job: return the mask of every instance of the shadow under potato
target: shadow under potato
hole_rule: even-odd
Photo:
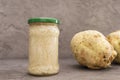
[[[78,70],[91,71],[107,71],[112,69],[112,67],[105,68],[99,69],[91,69],[85,66],[84,66],[77,64],[75,65],[71,65],[71,68]]]
[[[114,62],[111,63],[114,65],[120,65],[120,63]]]

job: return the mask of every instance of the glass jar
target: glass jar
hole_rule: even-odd
[[[60,34],[58,27],[59,21],[57,19],[53,18],[45,18],[39,17],[41,18],[30,18],[28,21],[29,26],[30,24],[29,33],[29,63],[28,70],[30,74],[37,75],[48,75],[55,74],[59,72],[58,55],[58,46],[59,32]]]

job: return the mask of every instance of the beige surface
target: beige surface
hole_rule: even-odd
[[[69,44],[71,39],[75,33],[84,30],[91,29],[95,29],[105,34],[109,34],[108,33],[116,30],[119,29],[120,25],[120,0],[51,0],[26,0],[0,0],[0,57],[1,59],[6,58],[25,58],[27,57],[28,49],[27,51],[28,45],[28,27],[27,22],[28,18],[33,17],[44,17],[42,16],[51,17],[55,17],[61,20],[61,24],[59,27],[61,32],[60,39],[60,53],[59,53],[61,57],[70,57],[71,55],[71,51],[69,47],[71,45]]]
[[[113,32],[108,35],[107,36],[108,40],[114,48],[116,51],[117,53],[117,57],[113,60],[115,61],[113,62],[120,63],[120,31],[117,31]]]
[[[111,63],[117,55],[116,51],[114,49],[110,43],[108,42],[103,34],[97,31],[93,30],[86,30],[88,31],[83,31],[76,34],[75,35],[72,39],[71,42],[71,48],[74,56],[78,62],[80,64],[92,69],[97,69],[108,68],[111,64]]]
[[[77,64],[75,60],[71,59],[60,59],[60,70],[59,74],[51,76],[44,77],[34,76],[28,75],[26,70],[27,66],[27,60],[25,59],[13,59],[9,60],[10,59],[6,60],[0,60],[0,80],[120,80],[120,69],[119,65],[112,65],[113,67],[101,70],[92,70],[85,68],[84,68]]]

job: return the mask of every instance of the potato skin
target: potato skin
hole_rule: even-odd
[[[93,69],[97,69],[106,68],[110,66],[111,64],[111,63],[116,56],[117,54],[115,50],[114,50],[112,46],[107,40],[100,32],[93,30],[86,30],[88,31],[83,31],[76,34],[75,35],[72,39],[71,42],[71,47],[73,54],[75,58],[78,62],[80,64],[89,68]]]
[[[110,33],[107,37],[108,40],[112,45],[116,51],[117,52],[117,56],[114,60],[115,63],[119,63],[120,65],[120,30],[118,31],[117,31]]]

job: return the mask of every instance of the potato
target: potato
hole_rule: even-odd
[[[99,32],[94,30],[89,30],[81,32],[80,32],[76,34],[75,35],[72,39],[71,42],[71,48],[74,55],[74,56],[78,62],[80,64],[89,68],[93,69],[97,69],[106,68],[110,66],[111,64],[111,63],[116,56],[117,54],[113,47],[112,46],[107,40],[106,37]]]
[[[110,42],[118,54],[117,55],[117,56],[114,61],[116,63],[120,63],[120,31],[118,31],[110,33],[107,37],[109,42]]]

